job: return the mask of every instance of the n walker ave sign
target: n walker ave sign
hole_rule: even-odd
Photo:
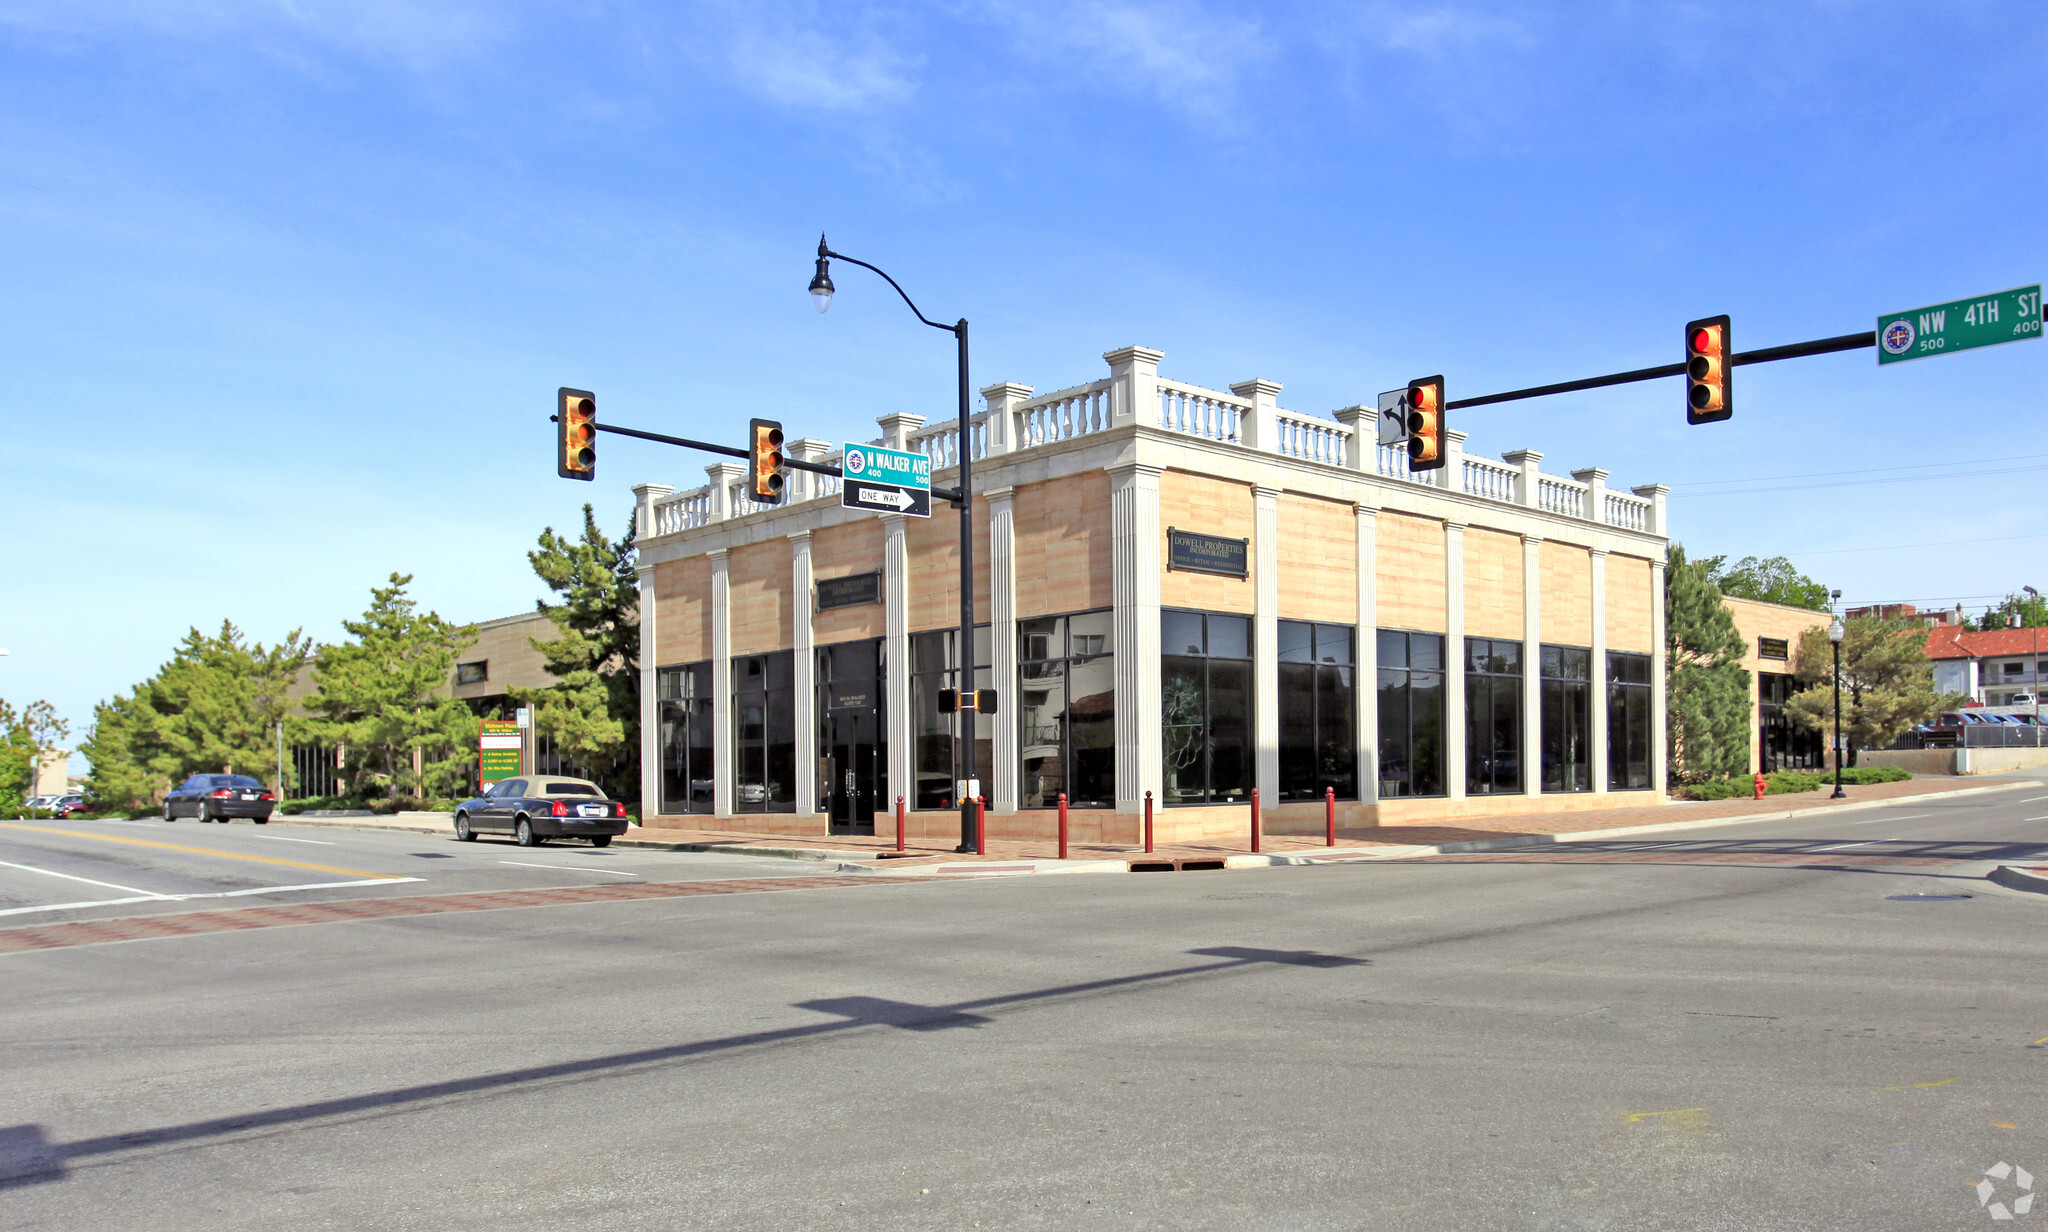
[[[2041,284],[2035,284],[1988,295],[1887,314],[1878,318],[1876,335],[1879,365],[2040,337],[2043,331]]]
[[[842,506],[870,511],[885,511],[920,517],[930,517],[930,491],[931,459],[923,453],[890,449],[878,446],[847,443],[844,447]]]

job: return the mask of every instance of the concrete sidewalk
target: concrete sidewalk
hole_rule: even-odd
[[[1326,846],[1322,835],[1264,835],[1259,853],[1251,853],[1248,832],[1241,840],[1161,845],[1152,853],[1121,845],[1070,843],[1068,860],[1059,860],[1053,842],[992,840],[987,855],[961,854],[931,842],[910,842],[899,854],[892,834],[795,837],[744,832],[632,827],[614,846],[830,862],[846,872],[885,872],[891,875],[989,876],[1283,866],[1388,859],[1544,845],[1564,838],[1597,839],[1870,808],[1902,799],[1958,797],[2043,784],[2037,779],[1994,779],[1958,787],[1955,778],[1943,776],[1846,788],[1847,800],[1831,800],[1828,789],[1755,799],[1628,806],[1576,813],[1511,815],[1492,820],[1488,829],[1453,826],[1393,826],[1339,829],[1337,847]],[[319,818],[279,815],[277,823],[453,836],[451,813],[402,813],[389,816]]]

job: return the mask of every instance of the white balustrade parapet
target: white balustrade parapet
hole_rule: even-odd
[[[969,419],[968,449],[975,462],[1129,426],[1156,428],[1213,443],[1428,486],[1482,500],[1659,536],[1666,534],[1666,486],[1652,484],[1622,492],[1607,488],[1608,472],[1598,467],[1575,470],[1569,479],[1539,472],[1540,451],[1512,450],[1496,459],[1464,453],[1465,432],[1445,431],[1442,467],[1412,471],[1405,444],[1380,445],[1376,406],[1342,407],[1327,418],[1279,408],[1280,383],[1262,379],[1235,383],[1227,393],[1159,376],[1160,352],[1133,346],[1105,353],[1109,377],[1035,396],[1031,387],[1003,381],[980,390],[987,408]],[[660,485],[644,484],[634,488],[644,535],[668,535],[761,511],[745,494],[744,467],[732,461],[707,466],[710,485],[673,495]],[[959,466],[958,421],[927,422],[920,416],[897,412],[877,418],[884,435],[872,444],[923,452],[939,471]],[[790,504],[840,496],[844,480],[828,475],[793,472],[787,497]],[[802,439],[788,445],[790,457],[837,467],[844,453],[822,440]]]

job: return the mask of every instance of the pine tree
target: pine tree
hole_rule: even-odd
[[[615,799],[639,799],[639,643],[634,529],[630,519],[624,537],[611,542],[597,526],[592,505],[584,505],[582,536],[571,540],[546,527],[528,558],[537,576],[564,601],[558,604],[537,603],[538,610],[548,615],[561,636],[549,641],[530,639],[559,683],[545,689],[509,689],[512,700],[533,708],[536,729],[552,737],[557,747],[591,772]]]
[[[1687,562],[1682,545],[1672,544],[1666,571],[1667,710],[1668,772],[1672,782],[1691,783],[1742,772],[1747,767],[1749,732],[1749,673],[1740,664],[1744,644],[1711,574],[1711,561]]]
[[[1858,749],[1887,747],[1908,729],[1963,701],[1961,695],[1942,695],[1935,691],[1931,664],[1926,655],[1926,629],[1861,615],[1846,621],[1841,651],[1842,679],[1842,734],[1849,745],[1846,765],[1856,765]],[[1787,713],[1803,727],[1831,735],[1834,721],[1834,649],[1825,629],[1814,628],[1802,634],[1793,669],[1804,689],[1786,702]]]
[[[474,641],[475,626],[455,626],[430,611],[422,614],[406,592],[412,576],[393,573],[387,586],[372,588],[372,602],[360,620],[343,622],[351,642],[321,647],[314,656],[315,692],[304,700],[309,717],[292,726],[314,741],[346,747],[343,772],[353,795],[444,795],[466,790],[474,763],[476,722],[467,704],[443,693],[461,649]]]

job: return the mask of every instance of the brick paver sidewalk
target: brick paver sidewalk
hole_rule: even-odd
[[[1564,813],[1510,815],[1486,820],[1486,827],[1402,825],[1338,829],[1338,843],[1345,847],[1432,845],[1480,840],[1570,833],[1825,810],[1835,804],[1828,787],[1812,792],[1713,802],[1683,802]],[[877,817],[878,835],[786,836],[755,833],[632,827],[626,839],[724,846],[869,853],[893,857],[896,847],[891,820]],[[997,862],[1056,858],[1056,843],[1050,840],[990,840],[987,856],[954,853],[951,844],[912,839],[899,859],[909,865],[965,861]],[[1844,788],[1849,802],[1899,798],[2002,785],[2016,780],[1964,781],[1943,777]],[[1233,840],[1158,845],[1156,855],[1179,857],[1248,853],[1249,832]],[[1324,849],[1323,835],[1264,835],[1261,851],[1278,855]],[[1143,852],[1141,847],[1075,842],[1069,844],[1070,859],[1120,859]]]

